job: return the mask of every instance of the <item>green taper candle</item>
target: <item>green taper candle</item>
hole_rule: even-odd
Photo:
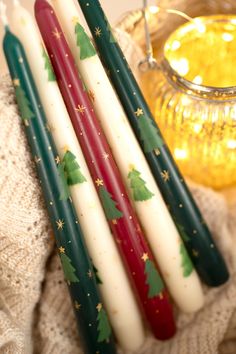
[[[98,0],[78,0],[79,3],[91,31],[102,60],[108,71],[112,82],[120,99],[128,117],[130,123],[143,150],[157,184],[169,208],[174,221],[179,230],[195,266],[202,280],[210,286],[218,286],[226,282],[229,276],[227,268],[223,258],[213,240],[210,232],[170,152],[154,119],[139,87],[117,42],[107,18]]]
[[[85,354],[112,354],[116,353],[109,322],[98,291],[92,265],[85,247],[82,232],[78,223],[76,214],[69,195],[65,179],[63,166],[59,158],[52,138],[47,128],[47,122],[27,60],[23,47],[17,37],[12,34],[7,25],[3,44],[5,54],[15,89],[16,98],[20,114],[25,126],[26,133],[32,154],[36,163],[38,175],[43,191],[48,211],[54,232],[59,253],[66,281],[68,285]]]

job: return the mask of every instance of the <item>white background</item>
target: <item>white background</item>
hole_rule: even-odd
[[[101,3],[109,18],[112,25],[114,25],[119,19],[123,13],[133,9],[137,9],[142,7],[142,0],[100,0]],[[0,29],[1,48],[0,53],[0,72],[1,74],[6,72],[7,70],[5,60],[3,55],[2,46],[3,31],[3,27],[1,24]],[[33,15],[33,7],[34,1],[32,0],[21,0],[21,4],[31,11]],[[11,10],[13,5],[13,0],[5,0],[6,5],[7,3],[8,9],[8,15],[10,19]],[[66,9],[66,4],[67,0],[63,0],[65,1],[65,11]],[[154,1],[150,0],[150,4],[153,4]]]

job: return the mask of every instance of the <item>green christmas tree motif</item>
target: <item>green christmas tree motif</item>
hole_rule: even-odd
[[[158,131],[157,127],[154,124],[150,118],[146,117],[145,116],[142,109],[139,108],[135,113],[137,117],[138,125],[140,132],[140,136],[143,142],[144,147],[144,151],[147,153],[154,151],[152,150],[158,151],[164,144],[164,142]]]
[[[18,86],[15,86],[15,90],[16,98],[18,105],[21,117],[26,125],[28,126],[29,124],[29,120],[35,117],[35,115],[30,108],[30,103],[26,96],[24,91],[19,84]],[[16,79],[15,82],[17,81]]]
[[[186,277],[190,276],[193,271],[193,265],[185,247],[183,243],[181,243],[180,248],[180,252],[182,260],[181,267],[182,265],[183,271],[183,276]]]
[[[145,263],[145,273],[147,278],[146,283],[149,287],[148,298],[152,298],[158,295],[161,295],[164,288],[164,285],[162,280],[156,268],[154,263],[149,258],[147,254],[143,254],[142,258]]]
[[[93,263],[93,271],[95,275],[95,279],[97,284],[103,284],[101,279],[98,273],[98,270],[94,265]]]
[[[105,213],[108,220],[113,220],[118,219],[123,217],[123,213],[115,207],[117,203],[112,199],[112,196],[103,185],[99,188],[99,194]]]
[[[190,239],[186,232],[185,231],[184,227],[180,224],[179,225],[176,221],[176,225],[178,230],[181,237],[184,242],[189,242],[190,240]]]
[[[79,281],[75,273],[75,269],[72,265],[71,263],[72,263],[71,259],[65,254],[65,249],[64,247],[60,247],[59,249],[62,266],[64,273],[65,278],[69,285],[71,284],[69,283],[78,283]]]
[[[106,28],[109,33],[109,42],[112,43],[117,43],[117,41],[114,36],[113,31],[109,22],[106,16],[104,15],[105,16],[105,20],[107,24],[107,27]]]
[[[65,154],[62,161],[66,178],[67,184],[70,186],[83,183],[84,182],[86,182],[86,179],[82,174],[80,170],[80,167],[76,160],[76,156],[70,151],[68,150]]]
[[[135,201],[145,201],[151,199],[154,195],[153,193],[149,191],[149,190],[146,186],[145,187],[146,183],[140,176],[142,174],[138,171],[133,167],[132,167],[130,173],[129,171],[128,177],[130,180],[130,184],[133,191],[133,197]]]
[[[77,46],[80,47],[80,59],[83,60],[92,57],[96,55],[96,51],[91,41],[83,28],[78,22],[75,27],[75,33],[77,36]]]
[[[62,163],[58,163],[58,167],[57,165],[60,181],[60,200],[67,200],[70,196],[70,191],[67,183],[67,179],[65,173],[65,164],[63,161]]]
[[[53,69],[52,65],[47,53],[44,48],[43,46],[43,56],[45,63],[45,70],[47,70],[48,76],[48,81],[56,81],[56,79]]]
[[[107,315],[101,303],[99,303],[96,308],[97,308],[98,312],[97,320],[98,322],[98,326],[97,328],[99,333],[98,340],[97,340],[99,343],[105,341],[109,341],[109,338],[111,334],[111,329]]]

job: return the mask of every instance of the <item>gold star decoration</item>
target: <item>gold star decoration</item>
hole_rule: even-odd
[[[74,305],[76,310],[80,310],[80,309],[82,305],[80,304],[76,301],[75,300]]]
[[[55,161],[58,165],[60,162],[60,157],[58,156],[55,158]]]
[[[63,220],[60,219],[56,221],[58,231],[59,230],[63,230],[63,228],[65,224]]]
[[[97,311],[100,312],[102,308],[103,307],[101,303],[99,303],[96,307]]]
[[[65,252],[65,248],[61,246],[60,248],[59,246],[59,252],[60,254],[64,254]]]
[[[193,256],[197,258],[199,256],[199,252],[197,252],[197,251],[193,249],[192,252]]]
[[[159,295],[159,299],[160,297],[161,301],[164,297],[162,291]]]
[[[58,31],[58,30],[56,27],[52,33],[55,38],[59,40],[61,37],[62,33]]]
[[[102,29],[101,31],[100,27],[96,27],[94,32],[96,37],[100,37],[102,34]]]
[[[62,150],[66,153],[68,150],[69,152],[69,147],[70,146],[66,145],[62,147]]]
[[[22,65],[23,61],[23,58],[21,56],[18,60],[20,64],[21,63]]]
[[[142,257],[141,258],[145,263],[149,258],[148,253],[144,253]]]
[[[89,99],[90,97],[91,102],[95,102],[95,95],[93,91],[89,90],[88,93]]]
[[[36,157],[35,155],[34,160],[36,163],[37,164],[41,161],[41,157],[40,159],[37,155]]]
[[[103,180],[102,180],[98,178],[95,182],[98,187],[101,186],[103,186]]]
[[[16,87],[20,86],[20,80],[16,78],[16,79],[13,80],[13,85]]]
[[[154,151],[156,156],[159,156],[160,154],[160,150],[159,149],[155,149]]]
[[[135,169],[135,165],[134,164],[130,164],[129,167],[130,172],[131,171]]]
[[[167,170],[163,170],[165,171],[161,172],[161,176],[165,182],[169,181],[170,180],[170,176],[168,171]]]
[[[117,225],[117,220],[116,219],[112,219],[112,223],[113,225]]]
[[[138,117],[144,114],[142,109],[140,108],[139,107],[135,113],[136,116]]]
[[[75,24],[79,23],[79,18],[77,16],[73,16],[71,20],[74,25],[77,25]]]
[[[86,109],[87,108],[82,105],[78,105],[77,108],[75,108],[76,111],[83,115]]]
[[[103,156],[103,158],[106,160],[110,158],[108,157],[110,157],[108,153],[104,153]]]
[[[88,277],[91,278],[93,277],[93,274],[91,270],[90,269],[87,273]]]

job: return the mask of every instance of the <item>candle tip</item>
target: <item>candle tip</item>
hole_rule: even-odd
[[[0,1],[0,18],[6,30],[8,27],[8,19],[6,13],[7,6],[6,5],[3,1]]]

